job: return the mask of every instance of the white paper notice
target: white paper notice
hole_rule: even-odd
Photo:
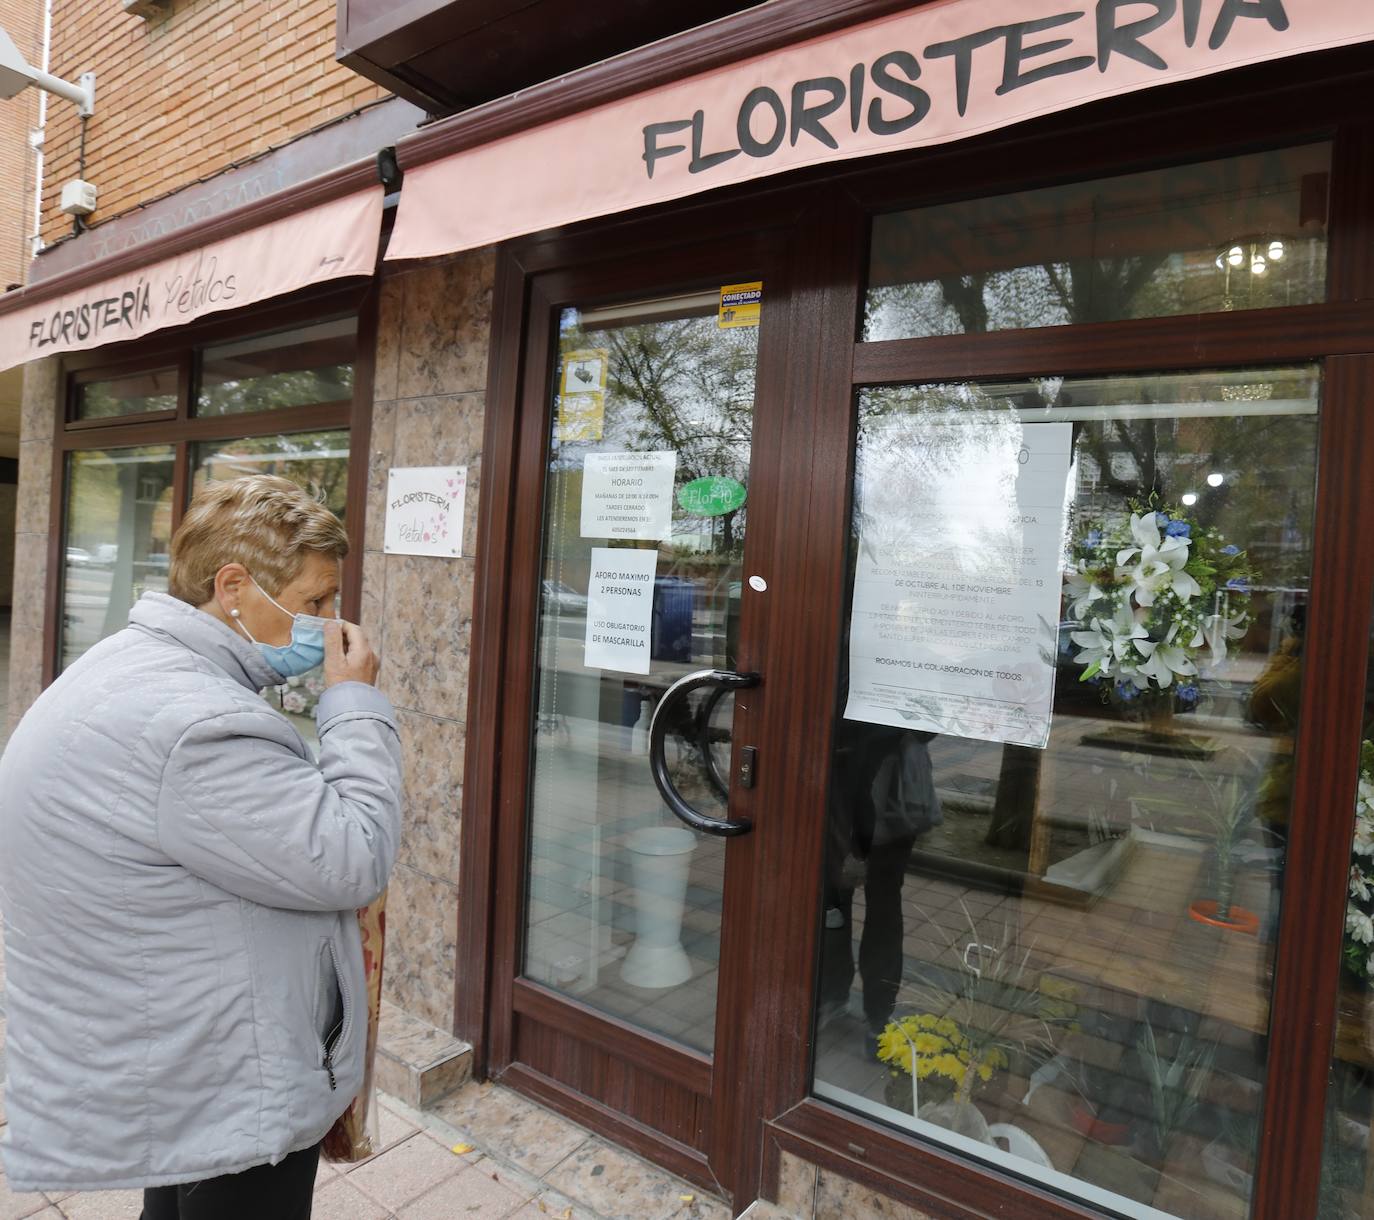
[[[650,647],[654,585],[658,556],[657,549],[592,548],[585,644],[585,665],[589,668],[601,668],[639,674],[649,674],[651,663]]]
[[[456,557],[460,555],[464,527],[466,467],[421,467],[417,468],[394,468],[389,471],[384,540],[384,549],[386,553]]]
[[[1051,720],[1072,425],[1055,422],[1025,423],[1009,412],[900,416],[867,429],[856,478],[856,514],[859,538],[849,650],[848,719],[1040,748],[1047,746]]]
[[[662,540],[670,535],[677,456],[676,451],[589,453],[585,459],[581,509],[581,535],[588,538]]]

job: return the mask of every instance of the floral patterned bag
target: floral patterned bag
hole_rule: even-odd
[[[361,936],[366,986],[368,1024],[365,1057],[365,1071],[362,1090],[324,1138],[321,1148],[322,1155],[327,1161],[347,1163],[361,1161],[371,1156],[379,1149],[378,1118],[373,1077],[379,1021],[384,949],[386,896],[384,892],[375,902],[357,912]]]

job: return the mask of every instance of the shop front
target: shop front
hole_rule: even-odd
[[[732,55],[682,35],[571,76],[557,105],[536,90],[427,127],[396,148],[405,176],[390,241],[260,299],[121,346],[74,342],[82,303],[46,308],[0,337],[63,353],[30,378],[29,417],[61,404],[44,482],[21,490],[21,563],[41,577],[42,671],[50,679],[158,579],[166,540],[197,480],[272,468],[326,491],[355,532],[345,604],[380,642],[409,757],[407,832],[389,903],[387,998],[404,1011],[470,1041],[477,1069],[745,1208],[765,1196],[803,1215],[1344,1219],[1374,1210],[1374,865],[1374,669],[1374,389],[1374,24],[1340,4],[1165,0],[1009,15],[979,0],[806,16],[806,5],[766,6],[719,23]],[[461,478],[467,503],[443,549],[401,523],[422,494],[395,491],[417,469]],[[123,295],[84,290],[98,319],[124,325]],[[364,215],[344,227],[378,237],[380,192]]]
[[[748,113],[719,77],[686,81],[670,96],[607,103],[645,115],[632,181],[598,140],[602,110],[470,147],[459,118],[398,147],[407,172],[388,273],[422,278],[444,252],[497,241],[485,409],[459,890],[457,1020],[484,1071],[743,1205],[759,1193],[832,1216],[891,1206],[931,1215],[1358,1216],[1370,1207],[1364,850],[1357,828],[1374,569],[1366,553],[1371,297],[1369,55],[1360,47],[1312,53],[1095,102],[915,152],[852,160],[843,136],[874,137],[925,104],[892,88],[898,59],[852,53],[854,72],[799,68],[795,56],[751,61]],[[990,81],[975,37],[941,114],[1006,96],[1031,69],[1004,30]],[[505,169],[540,147],[550,189],[513,195]],[[733,184],[692,196],[718,166],[746,164]],[[466,206],[439,206],[465,183],[490,185]],[[794,157],[784,178],[755,169],[772,154]],[[817,1182],[859,1184],[817,1205]],[[842,145],[823,165],[816,125]]]

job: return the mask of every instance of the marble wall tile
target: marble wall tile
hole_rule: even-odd
[[[822,1169],[818,1172],[814,1220],[935,1220],[928,1214],[845,1178]]]
[[[467,474],[465,500],[465,510],[462,549],[463,556],[477,558],[478,530],[481,488],[481,466],[480,457],[470,462],[467,468]]]
[[[419,556],[385,556],[387,608],[381,641],[387,659],[383,686],[397,706],[453,720],[466,720],[474,571],[471,559],[449,560]]]
[[[460,819],[465,738],[465,727],[460,721],[439,719],[404,709],[398,713],[405,761],[405,786],[404,823],[399,860],[430,876],[456,884],[458,877]]]
[[[425,267],[406,276],[397,394],[401,398],[485,390],[495,261],[493,248],[465,254],[449,262]]]
[[[12,626],[15,632],[30,631],[42,632],[45,614],[49,539],[47,533],[17,533],[15,540],[15,557],[12,610]]]
[[[30,630],[12,630],[10,642],[9,677],[8,696],[6,706],[9,723],[8,727],[11,731],[41,692],[43,635],[41,631]]]
[[[51,510],[51,499],[53,464],[53,445],[47,441],[36,440],[21,443],[19,450],[19,475],[16,526],[16,532],[47,535]]]
[[[388,400],[396,397],[401,342],[405,284],[407,277],[404,273],[384,277],[380,290],[374,372],[374,400]]]
[[[396,411],[394,458],[392,464],[396,466],[469,465],[481,456],[485,412],[485,393],[476,393],[408,399],[398,403]]]
[[[374,404],[368,458],[368,482],[363,546],[368,550],[382,551],[384,544],[387,482],[389,469],[394,464],[393,457],[395,430],[396,404],[391,401],[379,401]]]
[[[782,1152],[780,1160],[779,1184],[777,1202],[780,1207],[795,1214],[798,1220],[811,1220],[814,1215],[817,1177],[818,1171],[816,1166],[790,1153]]]
[[[398,864],[393,873],[388,891],[386,952],[384,966],[384,998],[411,1014],[443,1030],[452,1030],[455,987],[457,907],[457,888],[429,877],[406,865]]]
[[[22,441],[42,441],[51,444],[54,433],[58,383],[58,361],[55,357],[28,363],[24,368],[24,381],[21,408],[20,435]]]
[[[382,554],[368,551],[363,557],[360,625],[375,649],[380,652],[383,644],[386,609],[386,559]],[[383,670],[383,684],[385,681],[385,654],[382,652]]]

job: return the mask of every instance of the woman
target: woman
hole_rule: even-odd
[[[172,543],[168,594],[146,593],[131,612],[128,628],[94,647],[49,688],[23,718],[0,761],[0,901],[5,921],[8,1020],[5,1165],[14,1192],[145,1187],[144,1220],[308,1220],[320,1140],[361,1088],[367,1019],[357,909],[382,892],[397,851],[401,779],[398,733],[390,704],[374,685],[380,663],[358,628],[332,617],[348,537],[333,514],[285,479],[257,476],[209,486],[196,497]],[[317,709],[319,762],[290,723],[258,693],[322,663],[326,688]]]

